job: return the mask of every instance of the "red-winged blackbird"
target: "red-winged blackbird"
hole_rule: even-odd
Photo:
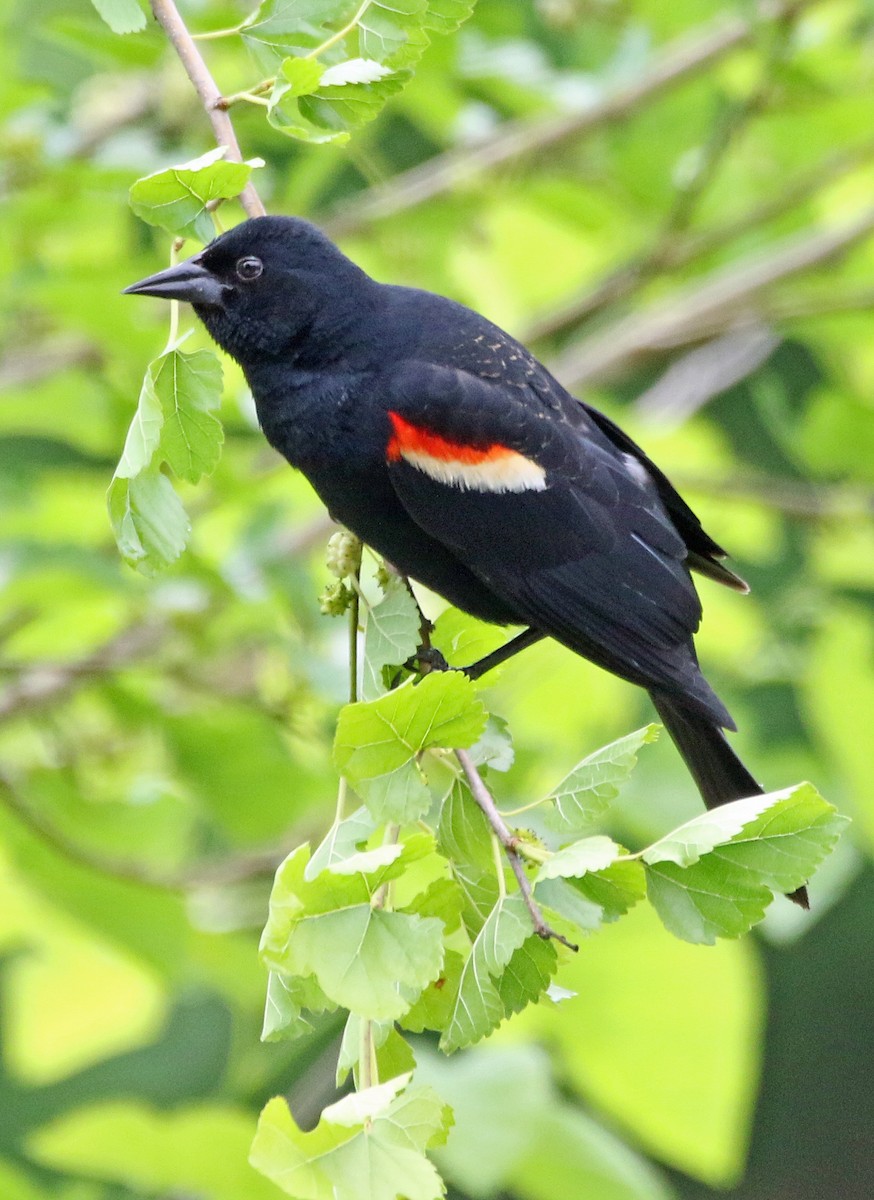
[[[692,639],[702,612],[690,569],[744,592],[747,585],[722,564],[725,554],[660,470],[611,419],[569,394],[522,345],[477,313],[431,292],[374,282],[311,224],[295,218],[265,217],[241,223],[191,259],[131,286],[129,292],[189,301],[215,341],[240,363],[250,384],[262,429],[273,446],[308,477],[333,516],[407,575],[484,621],[531,627],[525,643],[547,634],[605,669],[647,689],[709,808],[762,790],[733,751],[722,731],[735,723],[700,671]],[[807,904],[803,888],[793,898]]]

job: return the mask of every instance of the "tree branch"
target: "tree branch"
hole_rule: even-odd
[[[809,231],[781,241],[766,254],[758,254],[718,270],[651,311],[631,314],[572,346],[551,362],[551,369],[568,388],[616,376],[631,369],[648,356],[679,348],[724,333],[727,329],[758,316],[756,305],[761,293],[792,276],[834,260],[874,231],[874,208],[863,211],[855,220],[835,229]]]
[[[514,838],[502,817],[489,791],[467,751],[458,748],[454,753],[465,775],[473,797],[502,846],[516,878],[523,899],[529,911],[535,932],[545,940],[554,939],[576,952],[580,948],[555,930],[546,922],[536,901],[522,861],[518,852],[518,839]]]
[[[682,268],[754,230],[780,218],[874,156],[874,138],[826,157],[814,168],[786,184],[774,196],[754,206],[725,224],[664,239],[662,234],[648,250],[612,270],[594,287],[590,286],[555,309],[535,318],[526,329],[521,340],[530,342],[567,333],[602,309],[629,297],[657,271]]]
[[[666,46],[649,70],[583,111],[505,122],[490,139],[473,147],[454,148],[398,175],[385,184],[370,189],[319,222],[334,237],[358,231],[376,221],[407,210],[452,190],[483,172],[570,141],[578,141],[606,125],[631,115],[652,97],[696,75],[754,37],[763,21],[784,20],[816,0],[760,0],[751,19],[722,16],[692,38],[682,37]]]
[[[151,0],[152,11],[174,48],[207,113],[218,145],[227,147],[227,158],[233,161],[242,161],[242,156],[230,116],[219,106],[223,96],[211,75],[173,0]],[[250,181],[238,197],[248,217],[264,216],[266,211],[254,186]]]
[[[0,723],[15,718],[23,713],[57,701],[80,687],[95,675],[102,675],[140,659],[155,650],[168,633],[168,626],[152,620],[134,623],[92,653],[73,662],[58,664],[38,663],[22,671],[18,676],[0,695]]]

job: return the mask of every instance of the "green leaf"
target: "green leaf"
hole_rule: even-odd
[[[418,683],[410,681],[376,700],[348,705],[340,712],[334,750],[335,763],[367,805],[376,820],[402,823],[417,819],[430,805],[430,795],[412,760],[423,750],[431,746],[466,747],[476,741],[485,727],[486,714],[469,679],[455,672],[434,672]]]
[[[637,754],[642,746],[656,740],[660,726],[651,724],[604,747],[583,759],[547,797],[555,804],[545,813],[545,821],[549,827],[561,832],[571,832],[588,828],[607,808],[618,793],[620,785],[628,778],[637,761]]]
[[[269,968],[291,978],[313,976],[329,1001],[375,1020],[395,1019],[407,1011],[424,987],[439,975],[443,960],[443,924],[439,919],[373,908],[371,895],[392,873],[404,870],[404,847],[387,870],[383,862],[375,863],[371,879],[360,873],[349,875],[326,870],[309,882],[305,877],[309,848],[300,846],[279,868],[272,892],[268,919],[261,942],[262,959]],[[417,857],[422,848],[417,842],[410,853]]]
[[[313,92],[318,86],[325,69],[323,65],[315,59],[299,57],[292,57],[284,60],[281,66],[281,73],[288,86],[284,93],[287,98],[291,99]]]
[[[503,718],[490,714],[486,727],[481,737],[470,749],[469,754],[475,765],[489,767],[494,770],[505,772],[509,770],[513,764],[515,755],[508,724]]]
[[[108,491],[108,505],[111,523],[120,552],[127,563],[145,574],[152,574],[178,559],[186,544],[190,528],[189,520],[169,479],[157,469],[144,471],[130,479],[115,477]]]
[[[288,136],[316,144],[347,142],[353,131],[376,117],[391,96],[402,90],[409,78],[409,72],[393,72],[374,63],[381,76],[358,82],[351,74],[346,83],[339,68],[328,68],[312,91],[301,91],[304,85],[294,64],[301,60],[289,59],[284,62],[269,99],[268,120],[273,127]],[[348,68],[364,61],[359,59],[341,65]]]
[[[361,807],[342,821],[335,822],[307,864],[304,875],[306,881],[311,881],[322,871],[350,858],[378,827],[366,808]]]
[[[163,418],[159,447],[161,455],[177,476],[194,484],[216,467],[220,456],[223,436],[221,422],[212,414],[220,407],[222,390],[222,368],[215,354],[207,349],[189,353],[173,350],[151,363],[142,390],[151,390],[160,405]]]
[[[392,1021],[370,1021],[372,1039],[380,1078],[391,1079],[413,1071],[415,1064],[412,1049],[397,1030]],[[342,1086],[351,1069],[356,1089],[360,1088],[358,1070],[361,1048],[363,1019],[356,1014],[350,1013],[343,1031],[338,1058],[335,1082],[338,1088]]]
[[[169,480],[159,468],[164,462],[180,477],[194,483],[217,465],[223,440],[222,426],[212,412],[220,406],[223,374],[216,355],[207,349],[189,353],[173,349],[155,359],[147,369],[136,410],[108,496],[110,519],[118,546],[126,561],[148,575],[176,560],[184,549],[191,525]]]
[[[440,1043],[441,1049],[448,1053],[473,1043],[493,1032],[504,1018],[538,997],[545,988],[556,961],[556,953],[553,945],[532,934],[531,917],[521,897],[515,895],[499,899],[476,938],[462,972],[457,995]]]
[[[296,1200],[390,1200],[440,1200],[444,1192],[442,1181],[423,1151],[443,1141],[451,1119],[449,1110],[429,1087],[408,1085],[409,1075],[349,1095],[323,1110],[317,1128],[305,1133],[297,1127],[283,1098],[271,1100],[260,1116],[250,1158],[250,1163]]]
[[[202,242],[209,242],[215,235],[215,229],[206,205],[213,200],[234,198],[245,188],[255,167],[262,165],[260,161],[232,162],[225,160],[226,147],[219,147],[192,161],[160,170],[137,180],[130,189],[130,205],[134,212],[147,223],[158,226],[177,237],[193,237]]]
[[[443,967],[439,977],[426,987],[410,1009],[400,1020],[402,1027],[410,1032],[419,1033],[429,1030],[440,1032],[445,1029],[455,1005],[465,960],[462,954],[454,950],[446,950]]]
[[[621,851],[620,847],[607,836],[593,836],[576,842],[555,852],[539,869],[536,878],[540,880],[567,877],[579,877],[593,871],[600,871],[610,866]]]
[[[442,804],[438,825],[438,845],[441,852],[450,862],[453,875],[460,887],[464,902],[463,912],[465,924],[472,936],[481,929],[498,898],[498,884],[490,831],[486,819],[463,783],[457,780]]]
[[[429,33],[448,33],[458,27],[472,12],[473,0],[373,0],[365,4],[327,0],[295,5],[285,0],[266,0],[241,31],[244,40],[263,71],[277,76],[267,112],[270,123],[285,134],[314,143],[347,141],[352,131],[375,117],[389,98],[402,89],[411,78],[411,69],[429,44]]]
[[[420,642],[419,615],[416,603],[404,582],[399,577],[391,577],[381,600],[367,609],[364,639],[364,660],[362,676],[362,696],[364,700],[375,699],[386,691],[383,681],[383,666],[402,664],[414,654]]]
[[[100,16],[112,30],[115,34],[125,34],[142,30],[146,25],[146,17],[136,0],[92,0],[92,4]]]
[[[789,789],[728,804],[695,819],[642,852],[646,868],[648,895],[668,930],[691,942],[711,944],[719,937],[738,937],[761,919],[775,891],[790,892],[802,885],[833,847],[847,821],[820,797],[811,784],[805,783]]]
[[[275,971],[269,971],[264,1017],[261,1036],[262,1041],[275,1041],[281,1038],[292,1039],[312,1033],[312,1023],[302,1014],[306,1012],[314,1014],[334,1010],[336,1006],[323,993],[313,978],[289,977]]]

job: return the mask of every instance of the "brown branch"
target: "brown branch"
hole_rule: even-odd
[[[649,312],[635,313],[572,346],[551,363],[552,371],[569,387],[616,376],[637,366],[646,357],[702,341],[758,316],[757,304],[762,293],[790,277],[836,259],[874,231],[874,208],[865,211],[854,220],[836,229],[808,231],[777,243],[767,254],[760,253],[716,271]]]
[[[227,158],[233,161],[242,161],[242,156],[230,116],[221,106],[222,95],[211,75],[173,0],[150,0],[153,14],[172,44],[207,113],[218,145],[227,147]],[[264,216],[266,211],[254,186],[250,181],[238,197],[248,217]]]
[[[521,895],[531,916],[533,927],[538,936],[545,940],[554,939],[576,952],[580,948],[547,924],[533,894],[533,890],[518,852],[519,840],[513,837],[467,750],[456,749],[454,753],[464,773],[474,799],[486,818],[492,830],[503,848],[517,881]]]
[[[358,231],[371,223],[402,212],[452,190],[476,176],[501,165],[590,135],[598,130],[637,111],[645,101],[690,78],[755,37],[763,21],[784,20],[816,0],[761,0],[752,19],[722,16],[692,38],[684,36],[669,44],[648,70],[586,110],[505,122],[490,139],[473,147],[454,148],[394,177],[388,182],[367,191],[319,222],[334,237]]]

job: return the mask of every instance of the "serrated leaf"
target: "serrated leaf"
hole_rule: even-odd
[[[160,405],[163,417],[159,446],[160,454],[178,477],[195,484],[216,467],[220,456],[223,436],[221,422],[212,414],[220,407],[222,390],[222,368],[215,354],[207,349],[190,353],[173,350],[151,363],[143,386],[145,391],[150,386]]]
[[[477,936],[463,970],[451,1014],[440,1041],[440,1048],[447,1053],[471,1044],[493,1032],[504,1018],[538,997],[547,984],[556,959],[554,946],[532,934],[531,917],[520,896],[500,897]],[[533,946],[536,941],[546,953]],[[511,974],[505,975],[512,961]]]
[[[420,618],[416,603],[403,581],[394,576],[389,581],[379,602],[369,607],[366,614],[364,641],[364,660],[362,676],[362,696],[364,700],[374,699],[386,692],[383,682],[383,666],[403,664],[416,652],[420,639]]]
[[[261,955],[268,968],[287,976],[313,977],[330,1001],[366,1017],[378,1020],[394,1019],[405,1013],[424,987],[439,975],[443,960],[442,921],[372,907],[371,896],[392,873],[403,869],[405,852],[417,858],[425,843],[433,845],[429,836],[423,835],[389,865],[379,862],[370,878],[359,872],[348,876],[328,869],[310,881],[304,877],[309,854],[305,845],[288,857],[277,873],[261,945]]]
[[[515,754],[507,722],[502,718],[490,713],[486,727],[481,737],[469,750],[470,759],[478,766],[486,766],[498,771],[505,772],[511,768],[514,762]]]
[[[486,714],[469,679],[455,672],[435,673],[418,683],[410,681],[376,700],[347,705],[340,713],[334,747],[334,761],[364,801],[376,819],[402,823],[417,819],[430,805],[430,794],[413,760],[418,753],[431,746],[452,747],[469,746],[479,737],[486,723]]]
[[[303,1013],[315,1014],[333,1010],[337,1007],[323,993],[313,978],[289,977],[274,971],[269,971],[261,1038],[262,1041],[274,1041],[283,1038],[289,1040],[312,1033],[312,1024]]]
[[[269,101],[268,120],[273,127],[286,135],[315,144],[333,143],[342,144],[348,141],[352,131],[374,119],[391,96],[402,90],[409,78],[409,72],[392,71],[373,82],[332,84],[323,79],[313,90],[306,92],[295,90],[297,84],[289,84],[284,77],[277,76]]]
[[[188,517],[169,479],[157,469],[148,469],[130,479],[115,477],[108,490],[108,506],[111,524],[120,552],[127,563],[145,574],[152,574],[177,560],[186,544],[190,528]]]
[[[146,17],[136,0],[92,0],[92,4],[100,16],[115,34],[125,34],[140,31],[146,27]]]
[[[317,1128],[305,1133],[297,1127],[283,1098],[272,1099],[261,1114],[250,1157],[252,1165],[297,1200],[392,1200],[440,1200],[444,1191],[442,1181],[423,1151],[443,1141],[452,1118],[448,1109],[429,1087],[408,1085],[409,1074],[396,1079],[348,1096],[323,1111]]]
[[[455,1004],[465,961],[463,954],[453,950],[446,950],[443,968],[438,978],[426,987],[410,1010],[400,1020],[401,1027],[410,1032],[419,1033],[429,1030],[440,1032],[446,1027]]]
[[[649,897],[666,927],[678,936],[697,943],[713,944],[717,937],[738,937],[761,919],[775,891],[789,892],[801,886],[834,845],[847,821],[807,783],[790,789],[732,803],[690,822],[643,852]],[[680,866],[678,858],[690,865]]]
[[[537,881],[565,877],[579,877],[591,872],[603,870],[613,863],[620,851],[620,847],[608,837],[600,835],[580,840],[555,852],[539,869],[536,877]]]
[[[323,0],[295,4],[285,0],[266,0],[243,27],[241,36],[263,71],[277,77],[267,110],[270,124],[289,136],[314,143],[347,141],[352,131],[377,115],[389,97],[403,88],[432,35],[453,31],[471,13],[473,0],[375,0],[362,4]]]
[[[291,57],[284,60],[281,65],[281,73],[288,86],[284,94],[290,98],[294,98],[310,93],[318,87],[325,69],[322,64],[315,59],[300,57]]]
[[[188,518],[168,478],[161,472],[161,464],[167,463],[179,477],[196,482],[217,464],[223,439],[222,425],[212,413],[221,403],[222,369],[214,352],[203,349],[190,354],[174,349],[152,361],[146,371],[136,411],[107,497],[110,519],[119,549],[127,562],[144,573],[151,574],[176,560],[184,549],[190,529]]]
[[[313,975],[329,998],[352,1011],[372,1019],[396,1019],[405,1013],[424,988],[439,975],[443,963],[442,925],[439,921],[402,913],[375,909],[368,903],[340,910],[304,917],[295,924],[280,960],[285,970],[293,974]]]
[[[607,808],[618,793],[620,785],[628,778],[637,761],[637,754],[643,745],[653,742],[658,736],[659,726],[652,724],[625,736],[587,756],[550,792],[548,798],[554,805],[546,810],[544,820],[549,827],[561,832],[572,832],[588,828]]]
[[[378,826],[365,807],[361,807],[342,821],[335,822],[306,865],[304,877],[307,881],[311,881],[322,871],[328,869],[356,853],[361,843],[365,842]]]
[[[161,227],[176,237],[194,237],[203,243],[213,239],[215,230],[206,205],[212,200],[235,198],[245,188],[255,167],[261,165],[260,161],[232,162],[225,159],[227,147],[219,147],[194,160],[160,170],[138,180],[131,186],[129,199],[132,210],[146,222]]]
[[[453,875],[460,887],[464,902],[463,916],[468,930],[473,936],[481,929],[498,898],[498,885],[490,832],[485,818],[466,787],[457,780],[442,804],[438,825],[438,846],[441,852],[450,862]]]

